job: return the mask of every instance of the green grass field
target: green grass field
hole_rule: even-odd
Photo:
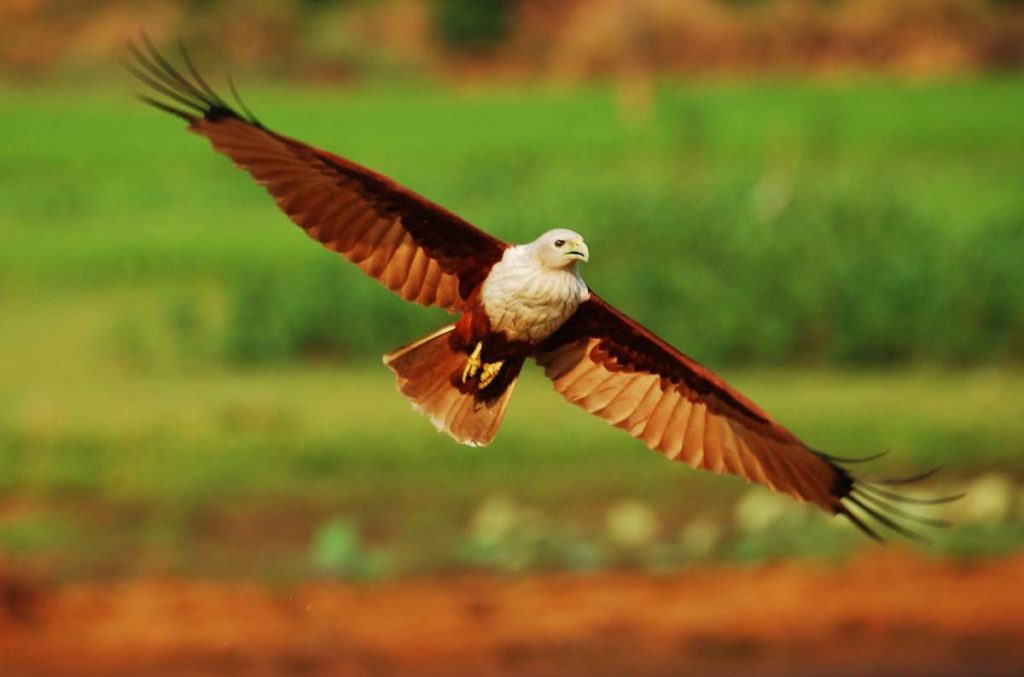
[[[131,101],[127,87],[99,91],[7,89],[0,98],[0,431],[0,550],[58,577],[107,576],[157,571],[294,578],[318,573],[369,577],[474,564],[512,570],[534,567],[677,566],[696,558],[842,553],[863,543],[852,530],[795,506],[753,532],[737,517],[760,499],[740,482],[670,464],[616,430],[561,402],[538,373],[528,373],[497,442],[487,450],[464,449],[438,435],[397,394],[376,356],[442,322],[443,315],[403,305],[310,242],[280,216],[260,189],[172,120]],[[936,85],[665,85],[646,125],[623,123],[610,91],[322,91],[245,85],[248,101],[271,126],[382,170],[502,237],[522,241],[549,227],[572,226],[586,235],[594,257],[584,274],[597,290],[724,375],[815,446],[844,456],[893,451],[869,471],[894,474],[945,463],[949,486],[992,472],[1016,482],[1024,457],[1024,280],[1024,114],[1024,88],[1019,78]],[[939,539],[948,552],[999,552],[1024,541],[1016,484],[1006,514],[949,512],[972,522]]]
[[[939,85],[666,85],[660,89],[646,125],[625,123],[608,89],[466,92],[285,90],[251,83],[244,88],[268,124],[382,170],[502,237],[523,241],[552,226],[571,226],[583,231],[595,252],[587,273],[595,288],[710,362],[890,365],[902,363],[981,364],[1024,359],[1024,295],[1018,253],[1024,249],[1024,193],[1019,189],[1024,138],[1024,88],[1016,78]],[[418,325],[399,305],[364,286],[286,224],[260,189],[198,139],[182,134],[180,122],[129,99],[130,84],[100,93],[13,91],[0,104],[0,125],[19,132],[3,138],[3,219],[0,259],[6,285],[29,281],[78,286],[109,281],[212,278],[228,286],[228,319],[219,337],[243,360],[288,357],[319,347],[338,355],[374,355],[381,340],[398,344]],[[330,323],[340,304],[367,316],[372,332],[333,331],[327,341],[310,328]],[[252,325],[277,332],[272,338],[252,337]]]

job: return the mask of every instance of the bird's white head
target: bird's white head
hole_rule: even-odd
[[[589,258],[589,250],[582,236],[574,231],[566,229],[554,229],[543,234],[528,246],[532,249],[539,260],[547,267],[561,269],[571,267],[580,261],[587,262]]]

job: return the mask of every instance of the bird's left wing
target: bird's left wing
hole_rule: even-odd
[[[325,247],[339,253],[406,300],[455,312],[465,310],[467,302],[508,246],[454,214],[370,169],[267,129],[238,101],[239,112],[214,92],[201,77],[183,51],[188,76],[173,67],[144,39],[144,50],[131,46],[134,62],[126,65],[151,91],[141,99],[188,122],[190,130],[202,136],[265,187],[289,218]]]
[[[563,326],[540,346],[537,358],[558,392],[571,402],[604,419],[673,460],[684,461],[693,467],[737,475],[818,505],[830,513],[846,515],[857,527],[876,539],[877,532],[864,522],[867,517],[907,536],[917,537],[896,519],[942,527],[942,523],[904,511],[893,502],[937,503],[955,499],[911,499],[874,484],[858,481],[832,457],[814,451],[723,380],[593,294]]]

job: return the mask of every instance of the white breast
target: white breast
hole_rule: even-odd
[[[563,324],[589,296],[588,289],[575,269],[556,269],[544,267],[524,247],[512,247],[506,251],[501,261],[494,265],[481,290],[481,300],[493,330],[503,332],[511,340],[536,342],[547,338]]]

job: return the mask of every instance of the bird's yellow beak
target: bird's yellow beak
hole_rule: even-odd
[[[568,257],[585,262],[589,262],[589,250],[585,242],[581,240],[572,243],[572,246],[566,254]]]

